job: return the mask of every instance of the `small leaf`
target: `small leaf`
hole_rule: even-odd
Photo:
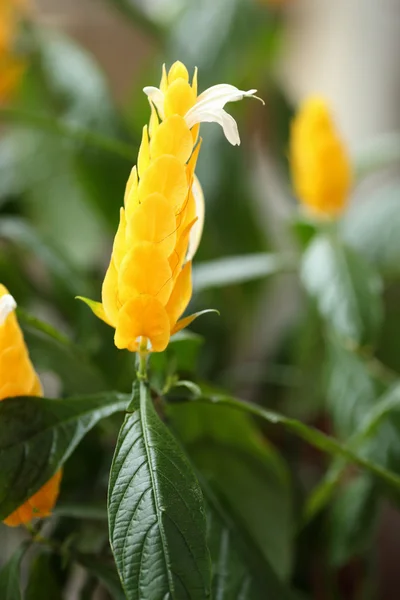
[[[231,285],[238,285],[252,280],[259,279],[278,273],[282,272],[290,268],[290,263],[287,258],[277,255],[265,253],[234,256],[215,260],[205,263],[200,263],[195,266],[193,270],[193,284],[195,293],[206,289]]]
[[[5,399],[0,404],[0,462],[3,466],[0,472],[0,520],[4,519],[29,498],[54,475],[71,454],[86,433],[92,429],[98,421],[116,412],[125,410],[130,397],[112,392],[97,395],[56,400],[39,397],[20,397]]]
[[[20,570],[21,562],[29,544],[25,543],[19,546],[7,563],[2,568],[0,572],[0,596],[1,600],[22,600],[20,585]]]
[[[337,334],[352,344],[372,344],[377,336],[382,319],[382,310],[380,294],[381,290],[381,283],[376,274],[363,259],[351,250],[344,248],[340,241],[331,236],[325,235],[320,235],[313,239],[303,256],[301,275],[305,287],[311,296],[315,298],[321,315]]]
[[[127,415],[120,432],[110,474],[108,507],[111,544],[122,583],[128,600],[140,600],[144,597],[177,600],[204,600],[210,596],[210,563],[206,540],[206,521],[201,490],[190,466],[175,439],[156,414],[146,384],[142,382],[134,386],[132,403],[136,405],[136,411]]]

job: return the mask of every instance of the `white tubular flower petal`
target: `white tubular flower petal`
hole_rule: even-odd
[[[15,310],[17,306],[15,299],[9,294],[4,294],[0,299],[0,326],[4,324],[5,321],[9,314]]]
[[[191,261],[193,258],[197,250],[201,240],[205,216],[205,202],[202,188],[197,176],[194,176],[192,191],[195,200],[197,221],[193,226],[190,235],[187,255],[186,258],[186,262]]]
[[[223,109],[219,109],[215,110],[201,110],[197,112],[193,112],[188,120],[187,114],[185,119],[189,129],[198,123],[207,122],[215,122],[221,126],[228,141],[233,145],[240,145],[240,139],[237,124],[234,118]]]
[[[153,103],[157,110],[161,119],[164,119],[164,95],[162,91],[158,88],[153,86],[148,86],[143,89],[144,93],[148,96],[149,100]]]
[[[207,106],[208,109],[223,109],[226,103],[242,100],[245,97],[252,97],[258,91],[254,89],[247,91],[240,90],[234,86],[229,84],[219,84],[209,88],[199,95],[195,106],[191,110],[198,108]]]
[[[229,84],[220,84],[211,87],[199,96],[195,105],[186,113],[185,118],[188,127],[191,128],[195,125],[202,122],[215,122],[222,126],[225,135],[228,141],[233,145],[240,145],[240,139],[236,122],[224,109],[226,103],[242,100],[245,97],[254,97],[260,99],[253,95],[258,91],[254,89],[247,91],[240,90]]]

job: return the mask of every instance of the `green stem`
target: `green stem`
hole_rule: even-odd
[[[212,396],[196,398],[195,402],[201,402],[224,405],[243,411],[250,413],[267,421],[273,424],[280,424],[311,445],[328,454],[335,457],[340,457],[367,470],[386,483],[400,491],[400,476],[393,472],[359,455],[346,445],[314,428],[306,425],[301,422],[278,413],[263,408],[250,402],[246,402],[230,397],[215,395]]]
[[[148,377],[147,376],[147,368],[148,358],[149,354],[147,344],[147,338],[142,337],[139,345],[139,349],[137,353],[137,378],[143,381],[147,381]]]
[[[0,120],[19,123],[30,128],[41,130],[51,134],[60,136],[118,155],[123,158],[132,161],[135,155],[136,147],[116,139],[104,136],[89,130],[67,123],[60,119],[33,112],[7,106],[5,107],[0,107]]]

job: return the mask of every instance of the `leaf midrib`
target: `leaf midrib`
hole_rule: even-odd
[[[140,408],[141,422],[145,451],[149,466],[149,470],[157,519],[161,540],[165,565],[167,576],[169,591],[171,598],[175,598],[175,590],[171,570],[171,563],[166,536],[163,526],[162,519],[162,511],[158,501],[159,490],[158,489],[158,485],[154,476],[152,464],[152,451],[150,442],[148,438],[149,427],[147,417],[147,391],[146,384],[141,381],[140,384]]]

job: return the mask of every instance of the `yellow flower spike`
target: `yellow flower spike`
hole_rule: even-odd
[[[141,294],[149,295],[157,298],[163,305],[167,302],[172,290],[172,272],[168,260],[159,246],[155,244],[147,242],[143,242],[136,245],[128,252],[123,261],[119,271],[118,282],[119,298],[122,304],[126,302],[131,298]]]
[[[178,320],[186,309],[190,300],[192,292],[192,262],[187,262],[179,273],[172,292],[166,307],[166,311],[168,315],[171,327],[173,328]]]
[[[15,301],[4,286],[0,284],[0,401],[8,397],[25,396],[35,396],[42,395],[42,388],[38,377],[29,358],[28,352],[14,312],[16,307]],[[48,516],[51,512],[57,499],[61,478],[61,469],[37,492],[26,502],[5,519],[4,523],[10,526],[16,526],[27,523],[36,518],[42,518]]]
[[[149,143],[148,128],[146,124],[143,129],[142,138],[138,156],[138,167],[139,177],[143,174],[149,165],[150,161],[150,150]]]
[[[290,152],[290,160],[294,190],[300,201],[312,212],[321,216],[330,217],[338,217],[343,211],[349,198],[353,178],[350,160],[344,143],[341,139],[327,105],[323,99],[316,97],[312,97],[305,101],[294,120],[291,127]]]
[[[148,195],[156,192],[161,194],[178,210],[184,202],[188,192],[188,187],[185,167],[175,156],[169,155],[164,155],[154,159],[144,174],[140,181],[138,191],[138,198],[139,202],[143,202]]]
[[[188,83],[189,81],[189,74],[187,69],[185,65],[180,61],[176,61],[171,67],[168,73],[168,86],[178,79],[182,79]]]
[[[138,242],[150,242],[156,244],[162,251],[164,255],[169,256],[174,250],[176,243],[176,217],[174,209],[164,196],[158,193],[153,193],[146,198],[143,203],[137,207],[127,225],[126,238],[126,244],[132,245]]]
[[[120,219],[116,235],[114,240],[113,249],[112,253],[115,266],[118,268],[122,260],[125,255],[126,245],[126,223],[125,210],[121,206],[120,211]]]
[[[154,297],[143,294],[126,302],[119,314],[118,324],[116,329],[115,338],[115,344],[119,349],[127,348],[131,351],[137,351],[142,337],[147,338],[150,342],[150,350],[157,352],[163,351],[167,347],[170,336],[170,325],[167,313],[161,302]]]
[[[215,122],[221,125],[228,140],[233,144],[240,144],[236,122],[224,109],[227,102],[236,101],[253,95],[256,90],[242,91],[228,84],[217,85],[197,96],[197,68],[191,85],[186,67],[177,61],[167,73],[164,65],[159,89],[150,85],[144,89],[151,106],[150,125],[144,131],[138,159],[139,169],[132,169],[125,191],[124,204],[109,266],[102,286],[102,304],[84,299],[96,315],[115,328],[115,344],[118,348],[143,353],[161,351],[165,349],[173,332],[180,330],[202,313],[178,320],[188,305],[192,292],[191,261],[199,244],[204,220],[204,198],[195,170],[202,142],[196,143],[201,122]]]
[[[21,80],[25,67],[25,63],[14,52],[15,41],[18,30],[18,25],[21,18],[27,12],[26,3],[20,0],[0,0],[0,104],[9,100]]]
[[[118,314],[120,306],[118,291],[118,271],[115,265],[113,257],[112,257],[103,282],[102,289],[102,303],[106,319],[100,318],[115,327],[118,319]],[[92,301],[88,302],[85,298],[84,300],[92,309],[94,313],[98,316],[98,309],[96,305],[96,312],[92,307]]]
[[[184,117],[189,110],[193,107],[196,101],[196,97],[192,88],[188,82],[181,78],[175,80],[168,88],[165,94],[164,105],[164,113],[166,118],[172,115],[177,114]]]
[[[151,159],[154,159],[166,154],[175,156],[181,162],[185,164],[189,159],[193,150],[193,141],[192,134],[183,117],[179,115],[173,115],[163,121],[153,135],[150,146]]]

